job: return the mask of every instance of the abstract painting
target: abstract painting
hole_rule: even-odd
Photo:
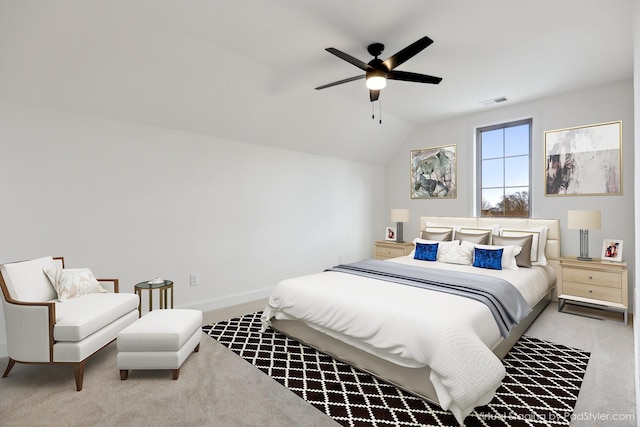
[[[456,145],[448,145],[411,151],[411,163],[410,167],[411,179],[411,199],[438,198],[457,198],[456,171]]]
[[[575,195],[622,195],[622,173],[621,154],[622,121],[605,123],[550,131],[545,131],[545,195],[550,196]]]

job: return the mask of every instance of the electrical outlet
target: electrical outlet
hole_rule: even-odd
[[[190,286],[198,286],[199,284],[199,276],[197,273],[193,273],[191,274],[190,275]]]

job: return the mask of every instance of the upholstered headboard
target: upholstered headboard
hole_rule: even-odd
[[[503,229],[514,230],[530,229],[543,226],[548,226],[548,232],[545,250],[545,255],[548,265],[554,269],[556,274],[556,287],[552,295],[554,300],[557,300],[557,290],[562,280],[559,258],[560,258],[560,219],[511,218],[489,217],[435,217],[421,216],[419,225],[418,236],[428,225],[449,227],[456,226],[462,226],[472,228],[488,228],[495,225],[500,225]]]
[[[487,217],[438,217],[420,216],[419,233],[426,228],[427,224],[441,226],[461,226],[473,228],[488,227],[499,225],[504,229],[516,230],[527,229],[544,226],[548,227],[547,241],[545,249],[545,255],[547,260],[557,262],[560,257],[560,219],[513,218]]]

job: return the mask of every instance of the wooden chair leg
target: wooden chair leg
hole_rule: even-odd
[[[179,376],[179,373],[180,369],[172,369],[172,378],[173,380],[177,380]]]
[[[197,343],[199,344],[195,347],[194,352],[198,352],[199,351],[200,343]]]
[[[128,377],[129,370],[120,370],[120,379],[122,380],[126,380]]]
[[[78,363],[74,364],[74,373],[77,391],[81,391],[83,386],[83,380],[85,365],[85,361],[83,361]]]
[[[7,366],[4,373],[2,377],[3,378],[7,377],[9,373],[15,364],[17,362],[11,358],[9,358]]]

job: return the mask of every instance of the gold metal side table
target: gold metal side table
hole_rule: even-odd
[[[171,290],[171,304],[170,308],[174,308],[174,300],[173,281],[168,280],[164,280],[163,283],[152,284],[147,281],[141,282],[135,285],[135,292],[139,297],[139,305],[138,309],[140,318],[142,315],[142,290],[149,290],[149,311],[153,311],[153,290],[159,290],[159,309],[167,309],[168,295],[168,291]]]

